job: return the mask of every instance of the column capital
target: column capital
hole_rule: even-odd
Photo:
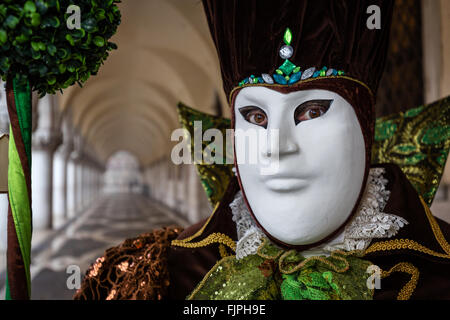
[[[62,142],[62,136],[61,132],[53,131],[49,131],[45,132],[41,131],[36,133],[33,137],[32,142],[32,147],[33,149],[42,150],[46,150],[53,153]]]

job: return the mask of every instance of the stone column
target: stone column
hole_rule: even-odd
[[[54,157],[53,170],[53,215],[56,228],[61,225],[68,218],[67,211],[67,185],[68,167],[70,154],[72,149],[70,144],[66,143],[56,150]]]
[[[67,175],[67,188],[66,192],[67,192],[66,196],[67,202],[67,212],[68,218],[72,218],[76,215],[77,187],[76,155],[77,155],[76,151],[72,151],[70,155],[68,160]]]
[[[7,225],[8,203],[8,197],[7,193],[0,193],[0,251],[5,251],[7,244]],[[6,100],[6,96],[4,88],[4,84],[0,79],[0,137],[4,134],[9,134],[9,117],[7,109]],[[0,155],[1,157],[5,155]]]
[[[38,115],[37,128],[32,137],[32,199],[33,221],[33,227],[35,230],[52,228],[52,201],[53,189],[53,154],[56,148],[61,142],[61,133],[57,130],[55,115],[57,109],[55,96],[47,95],[38,102]]]
[[[187,183],[185,179],[185,166],[187,165],[181,164],[183,165],[178,165],[176,166],[177,174],[176,195],[177,201],[177,211],[185,216],[187,212],[187,198],[185,194],[186,190],[186,183]]]
[[[83,198],[83,179],[82,175],[83,171],[83,161],[81,157],[80,157],[76,160],[75,165],[75,179],[76,183],[75,184],[76,188],[75,195],[75,209],[77,213],[83,210],[84,209]]]
[[[170,159],[165,160],[165,165],[167,169],[167,185],[166,200],[168,207],[173,208],[171,209],[176,209],[176,169]]]
[[[201,216],[200,209],[199,193],[199,189],[200,185],[199,184],[199,180],[195,165],[188,165],[188,192],[187,197],[188,195],[187,207],[188,205],[187,214],[187,218],[191,223],[195,223],[199,221]]]

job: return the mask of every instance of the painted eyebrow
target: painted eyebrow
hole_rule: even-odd
[[[309,100],[305,102],[304,102],[295,108],[295,114],[302,112],[308,107],[312,104],[314,104],[325,105],[327,108],[327,112],[334,100],[332,99],[315,99],[313,100]]]

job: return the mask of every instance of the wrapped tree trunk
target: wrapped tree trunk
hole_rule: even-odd
[[[8,215],[8,235],[6,299],[22,300],[29,299],[31,294],[30,277],[30,260],[32,225],[31,200],[31,139],[32,117],[31,89],[29,83],[18,82],[15,77],[10,77],[6,83],[7,103],[11,123],[9,144],[8,187],[9,202]]]

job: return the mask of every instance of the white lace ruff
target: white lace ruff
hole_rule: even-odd
[[[233,201],[229,205],[232,211],[232,220],[236,223],[238,240],[236,246],[236,258],[239,259],[243,258],[248,255],[255,254],[257,249],[262,243],[262,241],[265,236],[261,229],[257,227],[257,226],[250,213],[247,207],[243,198],[242,191],[239,191],[236,195]]]
[[[325,254],[338,249],[343,249],[348,251],[355,250],[366,250],[373,238],[389,238],[397,234],[398,230],[408,223],[405,219],[392,214],[388,214],[383,212],[385,206],[389,198],[390,192],[386,188],[388,181],[382,176],[385,172],[383,168],[375,168],[370,170],[367,185],[357,212],[350,222],[346,226],[343,232],[328,243],[307,251],[314,255],[321,253]],[[240,259],[252,254],[255,254],[262,241],[266,237],[260,228],[258,228],[249,211],[244,201],[243,196],[240,190],[230,204],[233,216],[232,219],[236,223],[238,240],[236,246],[236,258]],[[305,256],[310,255],[305,251]]]

